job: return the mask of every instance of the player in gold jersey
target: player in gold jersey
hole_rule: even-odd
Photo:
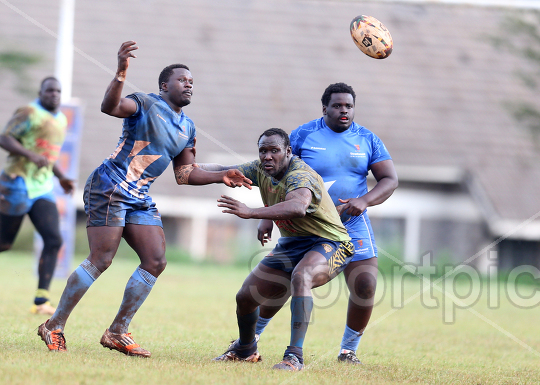
[[[274,366],[275,369],[298,371],[303,368],[303,344],[313,306],[311,289],[326,284],[343,270],[352,257],[354,248],[320,176],[298,157],[292,155],[288,134],[282,130],[273,128],[264,132],[258,140],[259,160],[235,166],[259,188],[265,207],[253,209],[228,196],[222,196],[218,201],[224,212],[246,219],[272,219],[280,229],[281,236],[276,246],[255,268],[246,279],[236,297],[239,338],[230,345],[227,351],[215,359],[219,361],[245,361],[256,362],[260,360],[255,337],[255,330],[260,304],[291,295],[291,338],[282,361]],[[209,171],[213,166],[201,165]]]

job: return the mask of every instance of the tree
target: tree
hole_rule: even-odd
[[[530,68],[526,70],[518,70],[516,75],[520,78],[524,85],[532,90],[538,90],[540,87],[540,11],[534,10],[526,10],[521,11],[514,11],[506,17],[501,26],[501,30],[506,34],[502,36],[491,37],[495,46],[504,48],[523,58],[530,64]],[[540,138],[540,112],[539,103],[532,103],[525,101],[510,101],[505,104],[515,118],[529,128],[536,139]]]
[[[29,84],[31,84],[27,71],[29,67],[42,61],[41,56],[13,50],[0,51],[0,71],[11,71],[18,79],[16,90],[21,93],[27,95],[35,95],[35,87],[30,87]]]

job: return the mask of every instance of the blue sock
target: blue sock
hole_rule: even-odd
[[[133,317],[145,300],[149,294],[157,279],[157,278],[152,275],[143,269],[138,267],[128,281],[125,290],[123,300],[117,315],[110,328],[112,333],[122,334],[127,333],[131,321]]]
[[[101,274],[97,268],[86,259],[75,270],[68,279],[67,283],[55,312],[47,324],[53,330],[57,328],[63,329],[64,325],[72,311],[77,304],[84,295],[88,289]]]
[[[311,314],[313,307],[313,297],[308,297],[301,296],[297,297],[292,297],[291,304],[291,333],[290,346],[297,347],[302,347],[309,323]]]
[[[261,335],[272,318],[264,318],[259,316],[256,327],[255,333],[259,335]]]
[[[351,350],[352,351],[356,352],[357,349],[362,335],[363,335],[363,331],[362,333],[357,332],[350,328],[346,325],[341,344],[341,349]]]
[[[238,325],[239,329],[239,343],[242,345],[246,345],[250,344],[254,341],[255,337],[255,328],[257,320],[259,313],[259,308],[257,307],[255,311],[251,313],[242,316],[238,315],[237,316]]]

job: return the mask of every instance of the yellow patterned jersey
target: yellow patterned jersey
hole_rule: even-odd
[[[317,236],[335,241],[348,241],[350,238],[340,219],[334,204],[326,190],[322,179],[315,171],[299,158],[294,156],[291,160],[288,170],[282,179],[278,181],[264,173],[259,160],[242,164],[237,167],[245,176],[253,181],[253,185],[259,187],[264,206],[271,206],[284,201],[287,194],[299,188],[308,188],[313,195],[305,217],[283,220],[274,220],[280,231],[282,237]]]
[[[20,176],[25,180],[28,196],[30,200],[53,190],[53,173],[52,169],[59,156],[67,127],[67,117],[61,112],[54,114],[44,109],[37,101],[17,110],[4,129],[4,134],[14,137],[27,149],[35,153],[45,156],[49,162],[48,166],[39,168],[22,155],[9,154],[4,172],[12,178]]]

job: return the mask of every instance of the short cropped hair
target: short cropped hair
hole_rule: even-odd
[[[173,72],[174,69],[181,68],[185,69],[189,71],[189,69],[186,65],[182,64],[173,64],[164,68],[159,75],[158,84],[159,89],[161,89],[161,84],[168,81]]]
[[[285,147],[289,147],[290,145],[289,135],[283,130],[279,128],[270,128],[263,132],[260,136],[257,142],[258,145],[260,141],[260,140],[263,136],[267,136],[267,137],[271,136],[276,135],[280,136],[283,140]]]
[[[57,81],[59,84],[60,82],[56,77],[52,76],[49,76],[45,78],[41,81],[40,88],[40,90],[43,89],[44,84],[48,81],[51,80]]]
[[[325,90],[323,94],[321,99],[323,107],[324,106],[328,106],[329,103],[331,98],[331,95],[335,93],[346,93],[351,94],[353,98],[353,102],[355,102],[356,96],[356,95],[352,87],[344,83],[339,82],[341,83],[337,83],[329,85]]]

